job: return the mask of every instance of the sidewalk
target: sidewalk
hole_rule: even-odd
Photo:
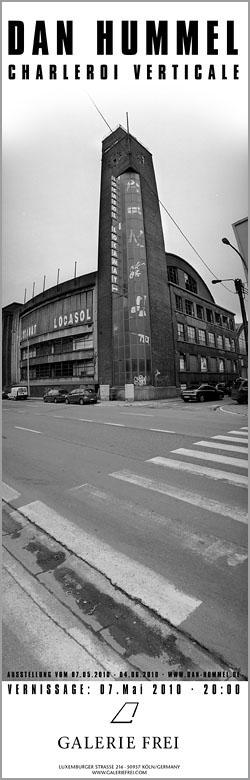
[[[51,510],[47,519],[41,512],[36,515],[38,502],[34,502],[20,511],[3,502],[3,543],[6,569],[8,573],[51,622],[52,633],[61,628],[64,632],[65,642],[74,641],[74,662],[76,670],[88,661],[86,654],[90,654],[88,666],[90,671],[98,666],[109,670],[114,678],[119,678],[120,670],[126,670],[131,674],[136,669],[142,678],[143,673],[156,668],[161,679],[181,670],[185,679],[187,670],[203,673],[203,669],[230,670],[229,664],[200,645],[182,630],[164,618],[164,598],[159,590],[157,614],[153,606],[150,587],[148,591],[149,602],[143,602],[136,591],[136,567],[132,579],[126,575],[127,567],[125,558],[111,549],[112,559],[106,544],[104,552],[96,539],[86,534],[69,521]],[[66,658],[62,647],[62,655],[64,666],[70,675],[72,668],[72,658],[67,669]],[[28,637],[31,630],[26,620],[23,637]],[[133,562],[128,559],[128,567],[133,566]],[[126,574],[121,578],[123,567]],[[53,638],[50,645],[53,651]]]

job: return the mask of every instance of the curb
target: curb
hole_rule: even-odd
[[[171,673],[182,672],[183,679],[189,669],[199,671],[202,679],[204,669],[226,670],[231,674],[234,666],[205,647],[179,627],[173,625],[150,609],[147,605],[113,584],[102,571],[94,567],[54,536],[45,531],[22,511],[4,501],[7,518],[7,523],[5,517],[3,542],[8,554],[26,569],[33,578],[35,587],[43,588],[49,594],[81,624],[81,632],[86,632],[86,642],[88,635],[99,642],[103,654],[112,652],[120,664],[120,669],[129,668],[132,674],[134,669],[142,676],[152,668],[152,653],[147,653],[147,646],[154,647],[154,662],[159,672],[159,677],[164,679]],[[173,653],[173,636],[175,649]],[[117,660],[115,666],[117,671]]]

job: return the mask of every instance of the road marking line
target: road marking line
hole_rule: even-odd
[[[236,442],[237,443],[248,444],[248,439],[243,439],[235,436],[231,436],[215,435],[217,436],[213,436],[212,439],[219,440]]]
[[[21,512],[40,528],[51,535],[79,557],[106,575],[111,583],[120,588],[132,597],[155,611],[164,619],[168,620],[174,625],[180,625],[202,602],[194,597],[187,595],[154,571],[114,549],[102,540],[88,534],[40,501],[35,501],[20,508]]]
[[[72,492],[78,490],[87,485],[89,484],[87,483],[82,483],[82,484],[72,488],[70,488],[68,492]]]
[[[239,436],[239,432],[240,434],[242,436],[248,436],[248,431],[243,432],[242,430],[241,432],[241,434],[239,430],[238,431],[236,430],[232,430],[228,432],[229,434],[233,433],[234,434],[238,434]]]
[[[91,420],[87,418],[75,418],[76,420],[79,419],[82,421],[86,422],[90,422],[92,423],[102,425],[100,424],[113,426],[120,427],[126,427],[124,426],[126,425],[112,422],[99,421],[95,420]]]
[[[248,431],[248,427],[247,426],[243,426],[243,428],[242,426],[240,430],[245,431],[249,432]]]
[[[15,426],[15,428],[22,430],[28,431],[34,433],[41,434],[41,432],[33,429],[31,429],[24,427],[19,426]]]
[[[20,493],[6,483],[2,481],[2,499],[6,501],[13,500],[17,499],[20,495]]]
[[[248,447],[240,447],[226,444],[222,442],[221,443],[212,441],[197,441],[199,442],[194,442],[194,446],[199,445],[204,447],[234,452],[237,452],[241,454],[248,454]]]
[[[129,412],[120,412],[121,415],[139,416],[150,417],[154,417],[154,415],[152,414],[143,413]]]
[[[105,422],[101,421],[101,424],[113,426],[118,427],[125,427],[125,424],[121,424],[112,422]]]
[[[176,432],[172,430],[163,429],[151,428],[149,430],[162,433],[168,433],[175,434]]]
[[[219,407],[220,411],[222,411],[222,412],[230,414],[235,416],[236,415],[238,416],[245,413],[243,412],[231,412],[227,410],[223,409],[223,407]]]
[[[178,487],[171,486],[165,483],[150,479],[137,475],[125,470],[118,472],[114,472],[108,475],[122,481],[128,482],[137,486],[163,494],[201,508],[213,513],[229,517],[241,523],[247,524],[248,520],[248,515],[243,511],[237,509],[239,508],[223,504],[213,499],[206,498],[197,493],[190,491],[185,491]]]
[[[106,508],[109,507],[109,511],[115,512],[116,519],[122,511],[127,516],[132,516],[136,521],[148,523],[152,528],[152,520],[155,525],[163,525],[167,531],[168,535],[174,537],[176,543],[192,553],[205,558],[207,562],[212,564],[220,558],[225,557],[228,566],[235,566],[244,562],[247,558],[247,545],[243,547],[219,538],[213,535],[201,535],[191,532],[189,528],[185,528],[182,524],[168,517],[153,513],[148,509],[142,506],[123,499],[119,498],[113,493],[104,491],[89,483],[86,483],[84,493],[102,506],[105,502]],[[120,474],[130,473],[125,471]]]
[[[208,453],[201,451],[194,451],[189,449],[183,448],[180,448],[170,451],[175,454],[180,454],[186,457],[192,457],[202,460],[208,460],[213,461],[227,465],[237,466],[238,467],[248,469],[248,463],[246,459],[228,457],[223,455],[219,455],[212,453]]]
[[[153,463],[167,468],[180,470],[217,480],[223,480],[239,486],[248,486],[248,479],[246,476],[230,472],[223,471],[209,467],[192,463],[186,463],[182,461],[160,457],[155,457],[145,462]]]

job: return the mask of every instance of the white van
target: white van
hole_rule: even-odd
[[[28,390],[26,386],[13,386],[8,394],[8,398],[10,399],[17,400],[26,400],[28,397]]]

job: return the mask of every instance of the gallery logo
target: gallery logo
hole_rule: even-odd
[[[115,715],[111,721],[111,723],[117,723],[122,724],[127,723],[132,723],[135,716],[135,714],[138,708],[139,702],[126,702],[119,710]]]

